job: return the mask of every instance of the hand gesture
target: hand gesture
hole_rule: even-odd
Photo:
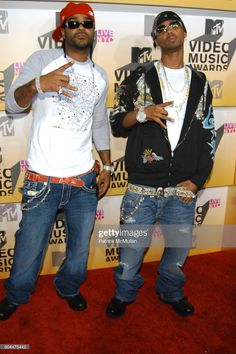
[[[70,62],[65,64],[53,71],[47,74],[40,76],[40,85],[43,92],[57,92],[71,98],[74,96],[70,93],[64,90],[64,88],[69,90],[76,91],[77,91],[77,88],[69,84],[70,79],[69,75],[64,75],[64,71],[73,65],[75,63],[72,61]]]
[[[147,118],[147,120],[156,122],[164,128],[166,129],[167,128],[165,124],[160,120],[162,119],[172,121],[174,121],[174,119],[169,117],[168,114],[167,110],[164,108],[166,107],[173,104],[173,101],[169,101],[160,104],[148,106],[144,108]]]

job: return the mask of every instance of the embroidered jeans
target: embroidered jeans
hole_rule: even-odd
[[[185,283],[185,276],[182,269],[192,243],[192,227],[194,219],[195,206],[196,200],[194,199],[189,203],[184,203],[177,197],[153,197],[126,191],[121,206],[121,221],[123,218],[121,229],[124,230],[126,225],[129,226],[129,231],[131,226],[140,225],[143,229],[143,225],[147,225],[151,231],[155,222],[159,221],[163,232],[166,245],[158,269],[158,275],[155,286],[156,290],[162,299],[168,301],[179,301],[184,295],[183,287]],[[119,248],[119,264],[115,269],[115,278],[116,286],[115,297],[122,301],[131,302],[135,300],[139,288],[144,284],[144,280],[139,272],[143,261],[143,257],[147,247],[141,244],[135,246],[129,244],[125,247]]]
[[[45,253],[58,209],[64,209],[65,225],[67,235],[66,250],[65,258],[55,276],[54,280],[55,286],[59,293],[64,296],[73,296],[77,294],[79,286],[84,280],[86,276],[90,237],[93,229],[97,204],[97,199],[96,172],[90,172],[80,177],[86,184],[81,188],[65,184],[50,183],[50,176],[47,182],[35,182],[25,179],[23,189],[22,210],[22,217],[19,229],[16,233],[15,238],[14,262],[11,271],[10,276],[5,282],[5,286],[7,290],[7,297],[9,301],[17,305],[27,303],[34,289],[37,278],[40,272]]]

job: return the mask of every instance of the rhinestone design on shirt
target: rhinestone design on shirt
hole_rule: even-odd
[[[65,71],[65,75],[69,75],[70,79],[70,85],[77,87],[78,91],[73,91],[63,88],[63,90],[68,92],[74,96],[70,98],[62,94],[55,97],[54,98],[57,104],[58,113],[53,125],[53,127],[58,128],[69,130],[78,130],[83,131],[89,128],[92,117],[93,110],[95,105],[99,98],[99,93],[98,88],[95,83],[93,69],[89,61],[91,72],[91,76],[87,76],[74,72],[74,65]]]

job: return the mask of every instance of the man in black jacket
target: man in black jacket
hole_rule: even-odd
[[[139,67],[121,84],[118,91],[114,108],[111,114],[111,124],[113,132],[116,136],[128,137],[125,158],[126,167],[128,172],[128,187],[123,199],[121,207],[121,232],[130,227],[137,231],[145,225],[150,234],[153,225],[158,221],[161,225],[165,241],[165,248],[158,269],[158,276],[155,287],[161,301],[170,305],[181,317],[194,314],[194,308],[184,295],[183,287],[185,283],[185,276],[182,269],[189,252],[192,240],[192,228],[194,217],[197,191],[202,188],[212,169],[215,147],[215,133],[212,106],[212,94],[204,74],[196,71],[184,64],[184,41],[187,32],[183,21],[175,12],[166,11],[161,13],[155,18],[151,35],[154,43],[154,47],[159,46],[161,50],[161,60],[152,62]],[[127,305],[135,301],[139,287],[145,282],[139,273],[148,244],[140,242],[134,247],[129,242],[127,247],[120,248],[119,253],[120,262],[115,271],[116,292],[106,310],[108,316],[115,318],[123,314]]]

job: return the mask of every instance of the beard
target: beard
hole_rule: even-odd
[[[86,35],[87,36],[83,35],[80,39],[79,35],[76,35],[72,37],[67,36],[66,41],[67,45],[75,49],[83,50],[85,49],[89,49],[91,46],[93,42],[93,36],[92,38]]]

